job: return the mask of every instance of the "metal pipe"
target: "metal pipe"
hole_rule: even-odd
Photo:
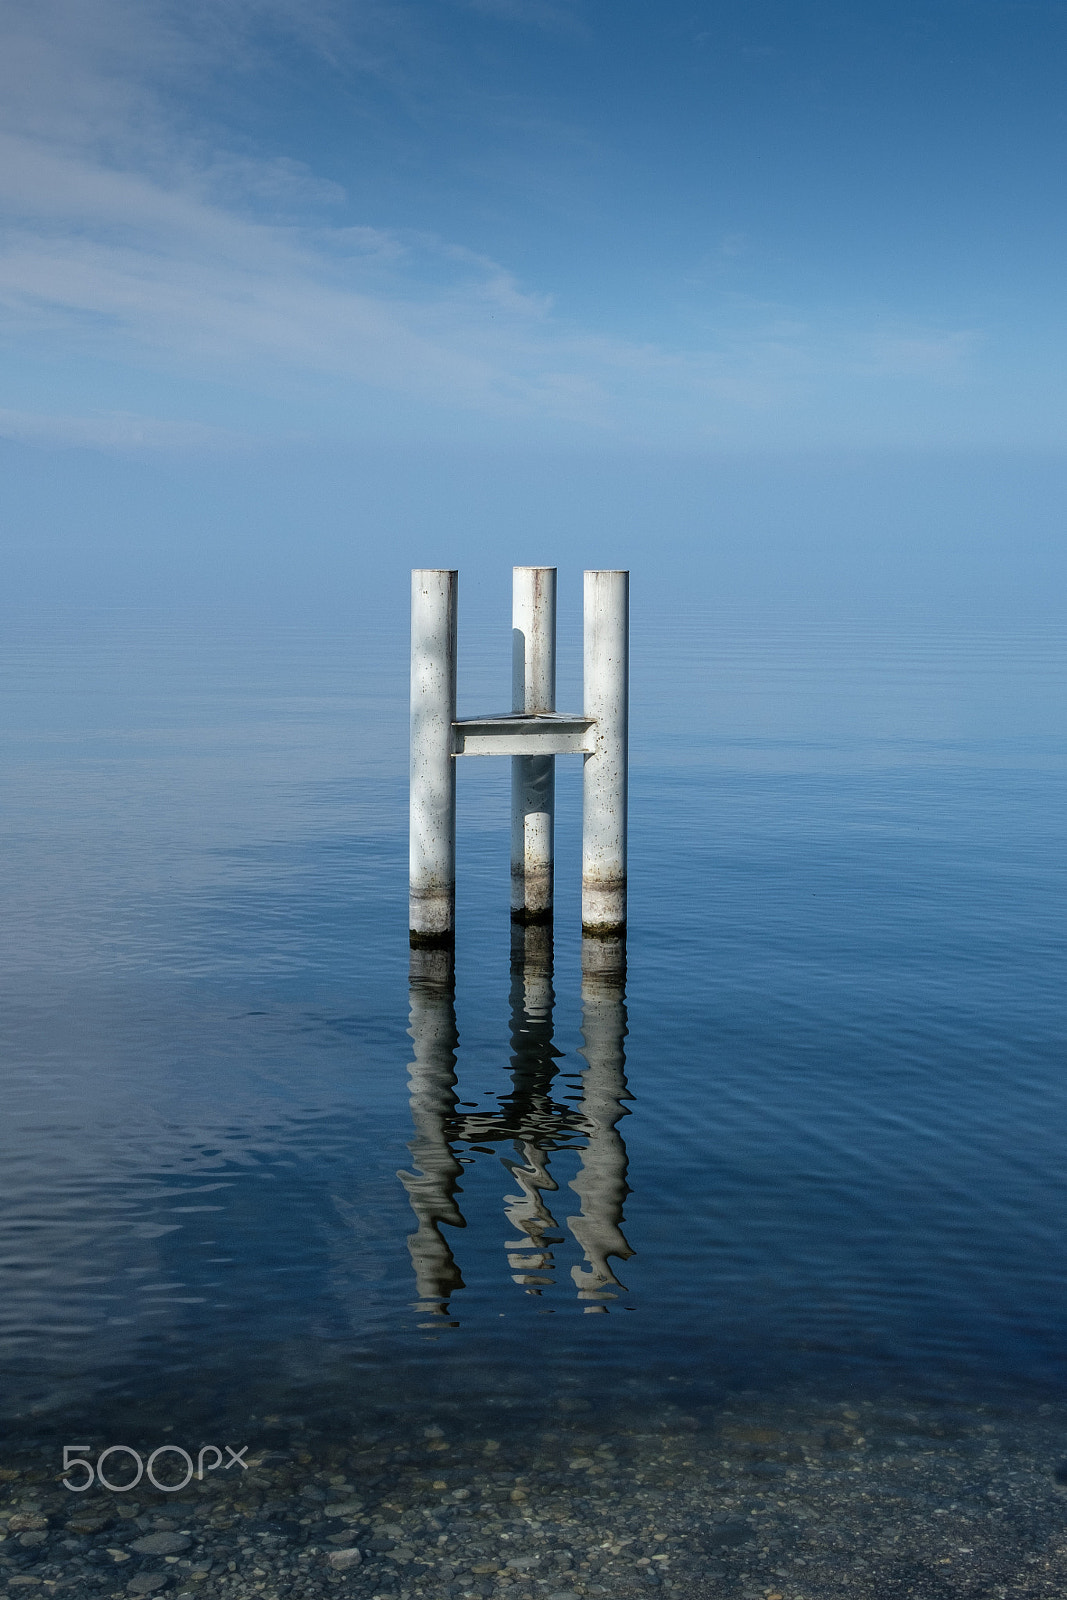
[[[445,569],[417,569],[412,572],[411,609],[410,802],[409,925],[411,946],[451,944],[454,938],[456,784],[452,725],[456,718],[457,605],[458,572]]]
[[[628,571],[594,570],[584,572],[584,715],[595,719],[595,751],[583,759],[583,821],[582,914],[583,934],[607,938],[622,931],[626,924],[628,704]]]
[[[549,921],[553,912],[553,880],[555,756],[512,756],[511,917],[519,922]],[[514,567],[513,575],[512,712],[534,714],[555,711],[556,568],[545,567]]]

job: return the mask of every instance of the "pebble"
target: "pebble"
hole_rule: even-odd
[[[182,1553],[191,1547],[192,1540],[189,1535],[165,1531],[161,1531],[136,1540],[130,1548],[138,1554],[164,1556]]]
[[[94,1515],[77,1516],[68,1520],[65,1527],[69,1533],[87,1535],[98,1533],[111,1526],[116,1518],[104,1514]]]
[[[329,1557],[329,1563],[334,1569],[345,1570],[360,1564],[362,1558],[359,1549],[354,1547],[349,1549],[335,1551]]]

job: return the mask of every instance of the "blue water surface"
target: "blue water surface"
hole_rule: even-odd
[[[410,967],[406,930],[407,635],[400,617],[346,630],[116,613],[19,619],[3,647],[3,1195],[0,1208],[2,1406],[9,1419],[117,1410],[165,1393],[261,1413],[309,1392],[427,1393],[471,1373],[517,1390],[635,1375],[651,1391],[673,1379],[769,1385],[817,1379],[1005,1394],[1064,1389],[1067,1312],[1067,1064],[1063,974],[1067,940],[1067,651],[1053,631],[820,625],[728,617],[696,606],[650,615],[636,603],[632,644],[630,918],[625,967],[583,977],[578,895],[580,770],[560,760],[555,947],[513,948],[508,916],[508,763],[462,763],[456,975]],[[463,710],[503,709],[508,691],[508,628],[463,637]],[[580,704],[577,649],[562,650],[560,706]]]

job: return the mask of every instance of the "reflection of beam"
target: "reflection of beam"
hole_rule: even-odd
[[[615,1124],[627,1113],[622,1102],[626,1099],[624,1039],[626,1035],[625,976],[625,944],[623,939],[582,938],[583,1053],[588,1064],[583,1076],[583,1098],[580,1110],[589,1131],[580,1171],[570,1186],[581,1198],[581,1213],[568,1223],[584,1252],[587,1265],[572,1268],[572,1276],[588,1311],[607,1309],[601,1301],[613,1297],[608,1286],[623,1287],[608,1264],[609,1257],[627,1260],[633,1253],[621,1230],[624,1202],[629,1190],[626,1180],[627,1158],[624,1141]]]
[[[520,1192],[505,1197],[505,1214],[518,1236],[505,1241],[514,1280],[535,1295],[552,1282],[553,1260],[550,1235],[558,1226],[541,1195],[558,1187],[548,1172],[548,1154],[543,1142],[528,1136],[531,1123],[554,1121],[550,1093],[557,1053],[552,1042],[554,998],[552,924],[513,922],[511,945],[511,1031],[513,1091],[501,1107],[505,1121],[517,1131],[523,1127],[528,1135],[515,1145],[522,1159],[504,1161]]]
[[[453,954],[448,949],[413,949],[410,962],[410,1034],[414,1041],[414,1060],[409,1063],[409,1088],[414,1137],[409,1146],[417,1172],[398,1172],[418,1222],[418,1230],[407,1239],[422,1311],[446,1317],[448,1296],[464,1285],[461,1274],[440,1225],[466,1226],[454,1196],[462,1167],[454,1155],[448,1135],[456,1110],[455,1071],[458,1036],[455,1011]]]

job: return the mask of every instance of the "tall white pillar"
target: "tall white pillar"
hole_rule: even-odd
[[[628,571],[594,570],[584,572],[584,715],[595,719],[595,752],[584,757],[583,810],[582,924],[585,935],[604,937],[620,933],[626,926],[628,703]]]
[[[417,569],[412,572],[411,615],[409,930],[411,946],[451,943],[454,937],[456,784],[452,725],[456,717],[457,607],[458,572],[444,569]]]
[[[512,917],[519,922],[547,921],[552,917],[553,897],[554,803],[555,757],[543,756],[512,756],[511,911]],[[555,711],[556,569],[545,567],[515,567],[513,573],[513,626],[512,711],[531,714]]]

